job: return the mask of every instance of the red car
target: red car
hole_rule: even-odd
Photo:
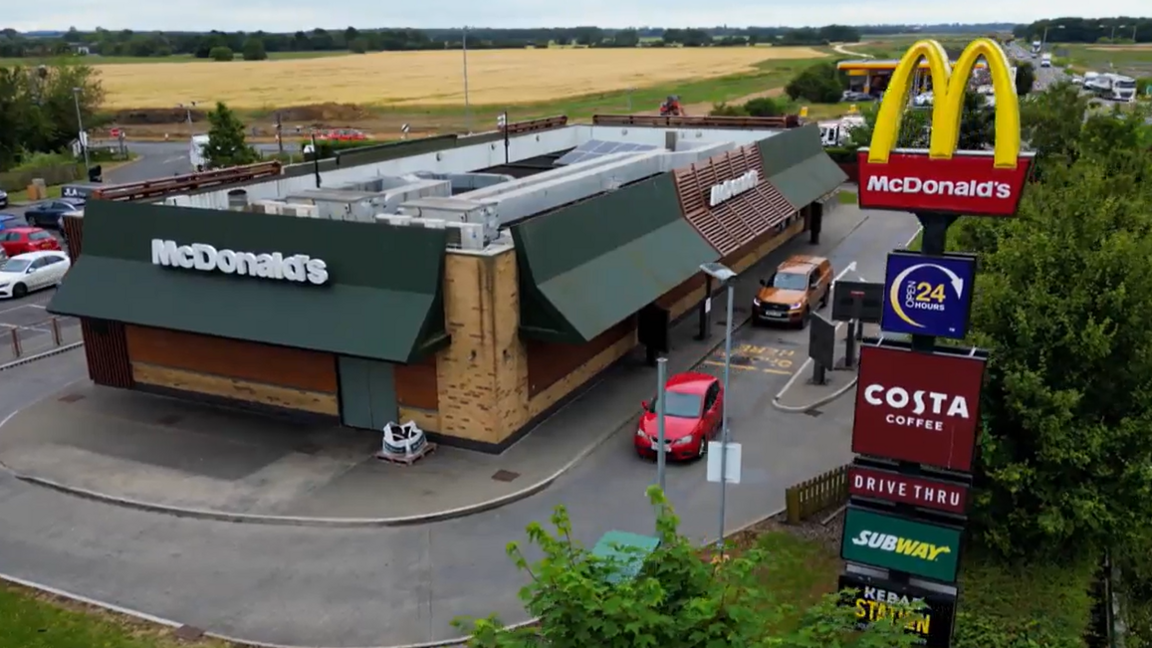
[[[665,401],[665,438],[667,459],[683,460],[705,456],[709,442],[721,431],[724,395],[722,385],[716,377],[704,373],[688,372],[672,376],[666,384]],[[655,458],[658,445],[658,416],[655,410],[655,402],[645,401],[637,432],[634,436],[634,446],[640,457]]]
[[[61,250],[59,243],[52,234],[42,229],[33,227],[17,227],[0,231],[0,244],[9,257],[30,252],[52,250],[57,251]]]
[[[333,141],[359,141],[366,140],[367,136],[363,132],[350,129],[333,129],[319,135],[317,139]]]

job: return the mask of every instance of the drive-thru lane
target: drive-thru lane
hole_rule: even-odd
[[[651,534],[652,516],[644,498],[644,488],[656,478],[653,462],[639,459],[631,449],[634,420],[550,488],[533,497],[487,513],[421,527],[337,529],[250,525],[187,519],[117,508],[31,486],[0,473],[0,572],[221,633],[265,642],[338,647],[388,645],[448,638],[458,634],[449,624],[457,616],[496,613],[509,622],[526,618],[515,594],[523,580],[503,553],[507,541],[521,539],[526,523],[546,520],[553,506],[563,503],[571,509],[578,539],[590,543],[610,528]],[[752,369],[733,370],[729,400],[733,437],[744,444],[743,484],[729,487],[727,526],[734,528],[782,507],[784,487],[847,461],[850,398],[826,406],[820,418],[776,413],[770,401],[804,359],[807,332],[745,327],[735,335],[733,360]],[[910,215],[875,213],[831,255],[837,268],[856,260],[860,275],[879,280],[885,252],[906,242],[917,227]],[[717,534],[717,485],[706,483],[703,463],[670,466],[667,488],[688,536],[703,539]],[[82,375],[83,354],[72,352],[37,363],[34,374],[0,373],[0,419],[36,397],[50,394]],[[713,354],[700,369],[719,373],[722,354]]]

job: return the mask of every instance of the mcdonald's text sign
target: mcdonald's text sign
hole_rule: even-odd
[[[863,208],[952,213],[968,215],[1010,216],[1015,214],[1026,182],[1033,153],[1021,152],[1018,99],[1008,59],[998,44],[988,39],[977,39],[964,50],[953,69],[943,48],[935,41],[919,41],[908,50],[895,69],[879,111],[870,146],[860,150],[859,203]],[[958,151],[964,96],[970,74],[980,58],[984,58],[993,83],[995,102],[995,145],[993,151]],[[921,59],[927,60],[934,96],[929,149],[897,149],[902,113],[907,108],[912,80]]]

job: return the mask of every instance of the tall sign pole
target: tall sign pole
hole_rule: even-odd
[[[966,338],[977,259],[971,254],[947,253],[947,230],[961,216],[1012,217],[1017,210],[1034,154],[1021,151],[1019,106],[1008,58],[997,42],[978,38],[961,53],[954,70],[942,45],[929,39],[914,43],[895,68],[879,111],[870,147],[860,149],[859,203],[862,208],[915,213],[922,227],[920,251],[893,251],[888,258],[881,328],[884,332],[908,335],[910,342],[896,341],[889,336],[865,341],[861,347],[852,440],[857,458],[849,472],[850,502],[845,520],[840,554],[848,563],[840,585],[858,593],[844,602],[856,606],[878,590],[925,602],[928,622],[909,626],[929,648],[950,647],[965,516],[980,426],[978,411],[988,352],[973,347],[937,346],[937,338]],[[993,151],[958,151],[964,95],[973,69],[980,58],[986,61],[995,94],[995,143]],[[926,60],[935,98],[928,151],[896,149],[901,122],[921,60]],[[889,537],[916,543],[914,552],[887,547]]]

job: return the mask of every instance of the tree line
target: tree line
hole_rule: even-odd
[[[95,115],[104,99],[104,92],[94,69],[81,65],[52,65],[48,66],[20,66],[0,67],[0,136],[0,170],[6,170],[19,165],[37,153],[55,152],[66,148],[70,142],[78,138],[79,128],[78,116],[88,127],[93,124]]]
[[[74,28],[56,36],[30,36],[8,29],[0,31],[0,58],[41,58],[85,54],[132,57],[158,57],[182,55],[205,59],[213,58],[213,49],[243,52],[246,58],[258,60],[273,52],[376,51],[405,51],[461,48],[465,38],[470,49],[502,49],[575,45],[589,47],[683,46],[689,47],[754,45],[760,43],[783,45],[820,45],[832,42],[858,42],[861,34],[857,29],[840,25],[795,29],[767,27],[695,29],[657,28],[605,29],[593,26],[564,28],[510,29],[370,29],[347,28],[343,30],[312,29],[291,33],[210,31],[206,33],[111,30],[80,31]]]
[[[1047,29],[1047,40],[1053,42],[1080,43],[1108,43],[1114,40],[1119,43],[1130,42],[1152,42],[1152,18],[1142,17],[1083,18],[1078,17],[1067,17],[1036,21],[1027,25],[1019,25],[1013,29],[1013,34],[1018,38],[1030,40],[1040,40]]]

